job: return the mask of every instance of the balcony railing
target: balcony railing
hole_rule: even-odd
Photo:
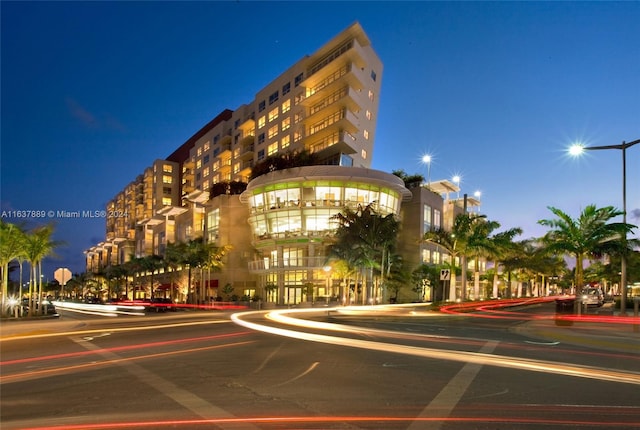
[[[284,270],[299,269],[315,269],[323,267],[326,265],[326,257],[322,256],[318,257],[300,257],[276,259],[267,259],[251,261],[248,264],[249,271],[256,272]]]

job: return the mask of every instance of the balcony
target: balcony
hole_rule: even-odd
[[[243,146],[239,155],[239,159],[244,160],[253,160],[254,156],[254,144],[252,143],[249,145],[245,145]]]
[[[326,257],[322,256],[317,257],[284,258],[279,260],[273,259],[254,260],[248,263],[248,268],[250,272],[257,273],[290,270],[297,270],[316,269],[324,267],[326,263]]]
[[[321,139],[315,141],[307,146],[310,152],[317,155],[321,159],[329,158],[333,155],[342,153],[343,154],[353,154],[357,152],[355,142],[355,138],[350,134],[346,132],[339,132],[337,131]]]
[[[302,83],[303,86],[309,88],[313,87],[330,75],[337,69],[353,64],[359,69],[366,66],[365,58],[367,57],[363,49],[356,39],[352,39],[340,45],[326,54],[311,66],[306,74],[307,78]]]
[[[347,109],[342,109],[314,123],[310,124],[305,120],[305,124],[308,124],[307,138],[311,138],[314,140],[320,140],[338,131],[342,131],[354,134],[358,132],[358,119],[356,115]]]
[[[338,110],[346,109],[352,112],[358,112],[362,110],[360,101],[361,95],[357,90],[349,87],[343,87],[331,93],[318,93],[325,96],[320,99],[314,97],[318,102],[310,106],[307,112],[307,117],[303,120],[305,125],[309,125],[314,124],[326,116],[328,112],[334,112]]]

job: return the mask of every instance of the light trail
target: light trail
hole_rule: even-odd
[[[249,334],[251,332],[239,332],[227,334],[207,336],[194,338],[180,339],[169,341],[156,342],[109,348],[60,354],[44,356],[32,357],[20,359],[8,360],[0,362],[0,367],[17,364],[22,364],[43,361],[49,361],[59,359],[74,358],[97,354],[105,352],[117,352],[172,345],[205,341],[240,336]]]
[[[14,341],[18,340],[42,338],[61,336],[69,336],[82,335],[107,332],[119,332],[138,331],[162,329],[170,327],[171,328],[224,323],[229,323],[229,320],[213,320],[211,321],[200,321],[180,323],[162,324],[147,326],[136,327],[132,326],[127,327],[94,329],[77,331],[66,331],[51,333],[44,333],[30,334],[32,333],[9,335],[5,337],[0,337],[0,342]]]
[[[640,373],[634,372],[615,371],[597,367],[563,364],[539,360],[507,357],[494,354],[477,353],[464,351],[448,351],[431,348],[411,346],[310,333],[268,326],[243,320],[243,317],[254,315],[263,315],[263,311],[255,311],[239,314],[232,314],[230,319],[239,325],[254,330],[297,339],[350,347],[417,356],[427,358],[467,363],[472,363],[490,366],[562,375],[574,377],[629,384],[640,385]],[[279,314],[299,312],[291,310],[269,312],[269,319],[278,321]],[[302,312],[310,312],[313,310],[303,310]]]
[[[93,362],[67,366],[62,366],[26,372],[0,376],[0,384],[16,382],[26,379],[30,379],[48,376],[54,373],[58,375],[69,372],[99,367],[109,366],[124,362],[128,362],[146,359],[150,359],[174,355],[205,351],[206,350],[219,349],[228,347],[244,345],[252,343],[254,341],[244,341],[234,343],[219,345],[215,345],[189,349],[174,351],[163,352],[132,357],[112,359],[98,362]]]
[[[587,427],[622,428],[637,428],[637,422],[613,421],[601,421],[578,419],[551,419],[524,417],[444,417],[439,416],[429,417],[399,417],[377,416],[300,416],[298,417],[257,417],[183,420],[164,420],[86,424],[34,427],[27,427],[22,430],[91,430],[134,428],[151,428],[185,426],[205,426],[229,424],[271,424],[276,428],[282,428],[282,425],[293,424],[299,424],[368,423],[378,423],[439,422],[472,426],[479,423],[488,423],[508,425],[521,424],[525,425],[568,426],[583,428]]]

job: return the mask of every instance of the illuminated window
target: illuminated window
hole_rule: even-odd
[[[303,115],[300,113],[296,113],[294,117],[294,123],[298,123],[303,119]]]
[[[425,204],[424,203],[423,210],[423,232],[425,233],[431,230],[432,220],[432,209],[429,205]]]
[[[197,156],[201,156],[202,154],[202,147],[198,147],[197,150]]]
[[[291,121],[289,117],[288,117],[284,119],[283,118],[282,125],[282,131],[284,131],[290,128],[290,125]]]
[[[369,134],[368,130],[365,129],[363,132],[364,138],[368,140],[369,138]]]
[[[163,172],[167,173],[171,173],[172,171],[172,167],[174,166],[170,165],[163,165]]]
[[[172,177],[168,175],[163,175],[163,183],[168,184],[172,184]]]
[[[258,121],[258,128],[261,128],[265,126],[266,122],[266,118],[265,116],[261,116]]]
[[[267,150],[268,155],[272,155],[278,152],[278,144],[279,143],[275,142],[272,144],[268,145]]]
[[[363,149],[361,152],[361,155],[363,159],[366,159],[367,157],[367,151]]]
[[[441,213],[439,210],[435,209],[433,211],[433,224],[434,228],[440,228],[441,226]]]
[[[200,159],[199,158],[196,162],[196,168],[198,169],[202,167],[202,160]]]
[[[162,201],[163,206],[171,206],[172,203],[172,199],[169,197],[164,197],[163,196]]]
[[[371,118],[372,116],[370,111],[368,110],[366,110],[366,114],[365,114],[367,119],[370,120],[371,120]]]
[[[205,167],[203,170],[203,177],[205,177],[209,176],[210,172],[210,168],[209,167]]]
[[[431,251],[427,249],[423,249],[422,252],[422,262],[427,264],[431,262],[430,260],[431,256]]]
[[[288,134],[281,139],[281,148],[283,148],[283,149],[289,146],[290,142],[290,137]]]
[[[207,151],[210,149],[210,141],[206,141],[204,145],[204,149],[202,150]]]
[[[279,109],[280,108],[276,107],[270,111],[268,115],[268,119],[270,123],[271,122],[276,119],[278,118],[279,110]]]
[[[372,102],[374,99],[374,95],[373,91],[369,90],[368,93],[369,98]]]
[[[294,142],[297,142],[301,140],[302,138],[302,133],[300,131],[296,131],[294,134]]]
[[[277,124],[270,128],[269,127],[268,134],[268,138],[270,138],[270,139],[277,135],[278,131],[278,126]]]
[[[289,111],[291,106],[291,100],[289,99],[285,101],[284,101],[282,105],[282,113],[285,113]]]

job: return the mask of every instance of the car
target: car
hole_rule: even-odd
[[[591,287],[587,287],[582,290],[582,294],[581,298],[583,304],[589,306],[589,305],[602,306],[604,303],[604,294],[600,288]]]
[[[172,300],[169,298],[161,298],[155,297],[150,300],[149,304],[148,309],[157,312],[162,312],[171,311],[175,310]]]

